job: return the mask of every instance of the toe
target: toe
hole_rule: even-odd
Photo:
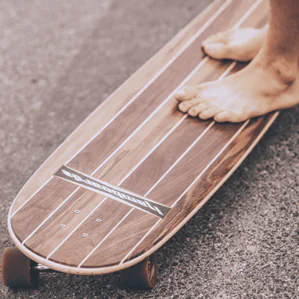
[[[214,120],[217,122],[234,122],[233,119],[233,114],[227,111],[222,111],[218,113],[214,116]]]
[[[184,101],[192,99],[197,94],[198,88],[197,86],[187,86],[183,88],[176,93],[175,93],[174,97],[179,101]]]
[[[227,44],[228,40],[228,38],[227,34],[226,34],[222,32],[223,33],[219,33],[211,36],[206,39],[202,44],[203,46],[209,44],[215,44],[219,43],[223,44]]]
[[[217,122],[224,122],[239,123],[244,121],[250,118],[250,114],[246,113],[242,113],[238,111],[235,112],[231,111],[223,111],[218,113],[214,116],[214,120]]]
[[[206,54],[211,57],[215,59],[225,59],[229,57],[230,57],[231,47],[228,45],[221,43],[209,43],[205,45],[204,44],[203,48]]]
[[[188,114],[193,117],[196,117],[199,113],[200,112],[198,106],[196,106],[192,107],[190,110],[189,108]]]
[[[197,105],[195,105],[188,110],[188,114],[193,117],[199,116],[197,115],[200,113],[208,107],[206,103],[200,103]]]
[[[187,100],[180,103],[178,107],[180,111],[184,112],[184,113],[186,112],[192,107],[200,103],[201,100],[197,97],[193,98],[191,100]]]
[[[203,119],[204,120],[214,117],[219,111],[220,110],[216,107],[212,107],[208,108],[204,110],[200,113],[199,114],[199,118]]]

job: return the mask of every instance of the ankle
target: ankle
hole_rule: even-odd
[[[286,57],[282,56],[278,56],[272,57],[272,59],[270,55],[267,59],[260,59],[254,63],[258,66],[258,67],[268,72],[270,71],[273,75],[279,85],[285,86],[287,87],[293,84],[297,77],[298,68],[297,57],[296,59],[292,58],[288,59]]]

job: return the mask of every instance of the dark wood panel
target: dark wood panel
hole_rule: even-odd
[[[160,147],[156,149],[140,167],[126,180],[122,186],[126,189],[131,190],[139,194],[145,194],[161,177],[180,157],[194,141],[199,136],[200,136],[207,127],[210,122],[201,122],[193,118],[187,118],[177,129]],[[161,202],[161,200],[156,198],[156,202]],[[151,194],[146,197],[152,198]]]

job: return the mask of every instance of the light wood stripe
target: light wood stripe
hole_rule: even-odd
[[[11,218],[20,210],[33,198],[42,190],[44,186],[45,186],[52,180],[53,176],[52,176],[44,182],[44,184],[39,187],[33,194],[18,207],[14,212],[9,215],[9,218]]]

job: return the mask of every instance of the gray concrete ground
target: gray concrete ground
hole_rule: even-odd
[[[0,146],[1,151],[0,166],[1,205],[0,210],[0,251],[11,244],[6,228],[6,218],[10,204],[23,184],[49,155],[95,108],[104,99],[210,2],[201,0],[130,0],[40,1],[36,0],[18,1],[3,1],[0,4]],[[214,298],[298,298],[298,205],[299,183],[299,107],[283,113],[256,149],[230,180],[198,214],[166,245],[158,251],[160,274],[157,287],[151,291],[126,291],[118,288],[118,273],[98,277],[86,277],[61,274],[42,275],[40,290],[30,290],[12,291],[0,286],[0,298]]]

